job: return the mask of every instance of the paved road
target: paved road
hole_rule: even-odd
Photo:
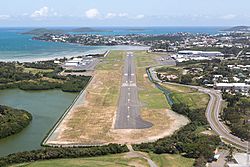
[[[131,145],[127,145],[128,148],[130,152],[129,153],[135,154],[132,156],[136,157],[143,158],[146,160],[147,160],[148,163],[150,167],[158,167],[154,161],[151,160],[153,159],[151,159],[145,155],[140,152],[136,151],[134,151],[132,146]]]
[[[116,115],[115,127],[113,128],[118,129],[141,129],[153,127],[151,123],[143,120],[140,116],[140,104],[138,96],[138,89],[136,83],[136,74],[135,76],[136,71],[133,53],[129,52],[128,52],[125,60],[124,71],[120,93],[118,108]]]
[[[209,123],[212,129],[223,139],[237,147],[243,150],[246,150],[247,148],[247,142],[240,141],[242,140],[236,136],[232,135],[230,131],[227,126],[223,124],[224,123],[220,121],[219,115],[221,111],[222,103],[222,99],[221,94],[214,90],[204,89],[202,90],[201,88],[201,91],[208,93],[210,97],[210,100],[208,105],[207,108],[206,116]]]
[[[169,84],[185,86],[196,89],[200,91],[209,95],[210,96],[210,100],[207,107],[206,112],[206,116],[211,128],[224,140],[228,142],[236,147],[241,149],[245,151],[247,148],[247,142],[240,141],[242,140],[236,136],[232,135],[230,131],[226,125],[222,122],[220,120],[219,116],[221,111],[222,105],[222,100],[223,102],[221,95],[218,91],[201,87],[196,86],[186,85],[174,83],[169,83]],[[157,82],[159,81],[157,75],[151,75],[153,79]],[[152,70],[149,71],[152,73]]]
[[[236,58],[237,58],[238,60],[239,56],[241,56],[242,52],[243,54],[244,49],[242,50],[237,54]]]

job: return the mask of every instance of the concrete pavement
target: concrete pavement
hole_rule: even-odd
[[[141,129],[148,128],[152,127],[152,123],[143,120],[140,116],[140,109],[141,105],[139,101],[138,92],[138,88],[136,84],[136,67],[134,61],[134,56],[132,52],[128,52],[125,61],[124,69],[120,94],[117,113],[116,114],[116,119],[114,127],[116,129]]]

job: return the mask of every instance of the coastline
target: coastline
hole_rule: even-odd
[[[38,57],[37,55],[34,57],[28,56],[25,58],[20,58],[24,56],[18,56],[17,58],[13,57],[8,59],[2,59],[1,56],[1,51],[0,54],[0,62],[12,62],[17,61],[22,63],[25,62],[29,62],[44,61],[53,60],[63,58],[65,57],[66,58],[76,57],[84,55],[95,54],[103,54],[108,50],[147,50],[149,49],[149,47],[141,46],[120,45],[115,45],[117,46],[97,46],[101,48],[97,49],[96,49],[80,52],[70,52],[66,53],[60,52],[52,54],[42,55],[44,53],[41,53],[41,56]],[[96,47],[95,45],[94,47]]]

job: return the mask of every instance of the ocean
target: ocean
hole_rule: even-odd
[[[73,44],[57,43],[40,41],[32,40],[32,35],[26,35],[21,32],[26,32],[34,28],[0,28],[0,61],[29,61],[44,60],[54,58],[68,57],[77,56],[84,54],[95,53],[102,53],[109,49],[114,50],[123,49],[121,50],[126,50],[145,49],[143,48],[134,47],[128,46],[116,46],[112,47],[104,46],[85,46]],[[161,34],[183,32],[195,33],[199,33],[216,34],[225,27],[142,27],[138,28],[124,27],[99,27],[94,29],[103,30],[110,30],[108,31],[88,32],[88,34],[113,35],[139,34]],[[62,27],[57,29],[63,29]]]

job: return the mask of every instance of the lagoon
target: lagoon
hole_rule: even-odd
[[[0,139],[0,156],[4,156],[16,152],[32,150],[41,148],[40,144],[46,135],[60,117],[70,105],[74,99],[78,95],[75,93],[67,93],[60,90],[33,91],[24,91],[17,89],[7,89],[0,91],[0,104],[12,107],[26,110],[32,114],[33,119],[30,125],[18,134],[2,139]]]

